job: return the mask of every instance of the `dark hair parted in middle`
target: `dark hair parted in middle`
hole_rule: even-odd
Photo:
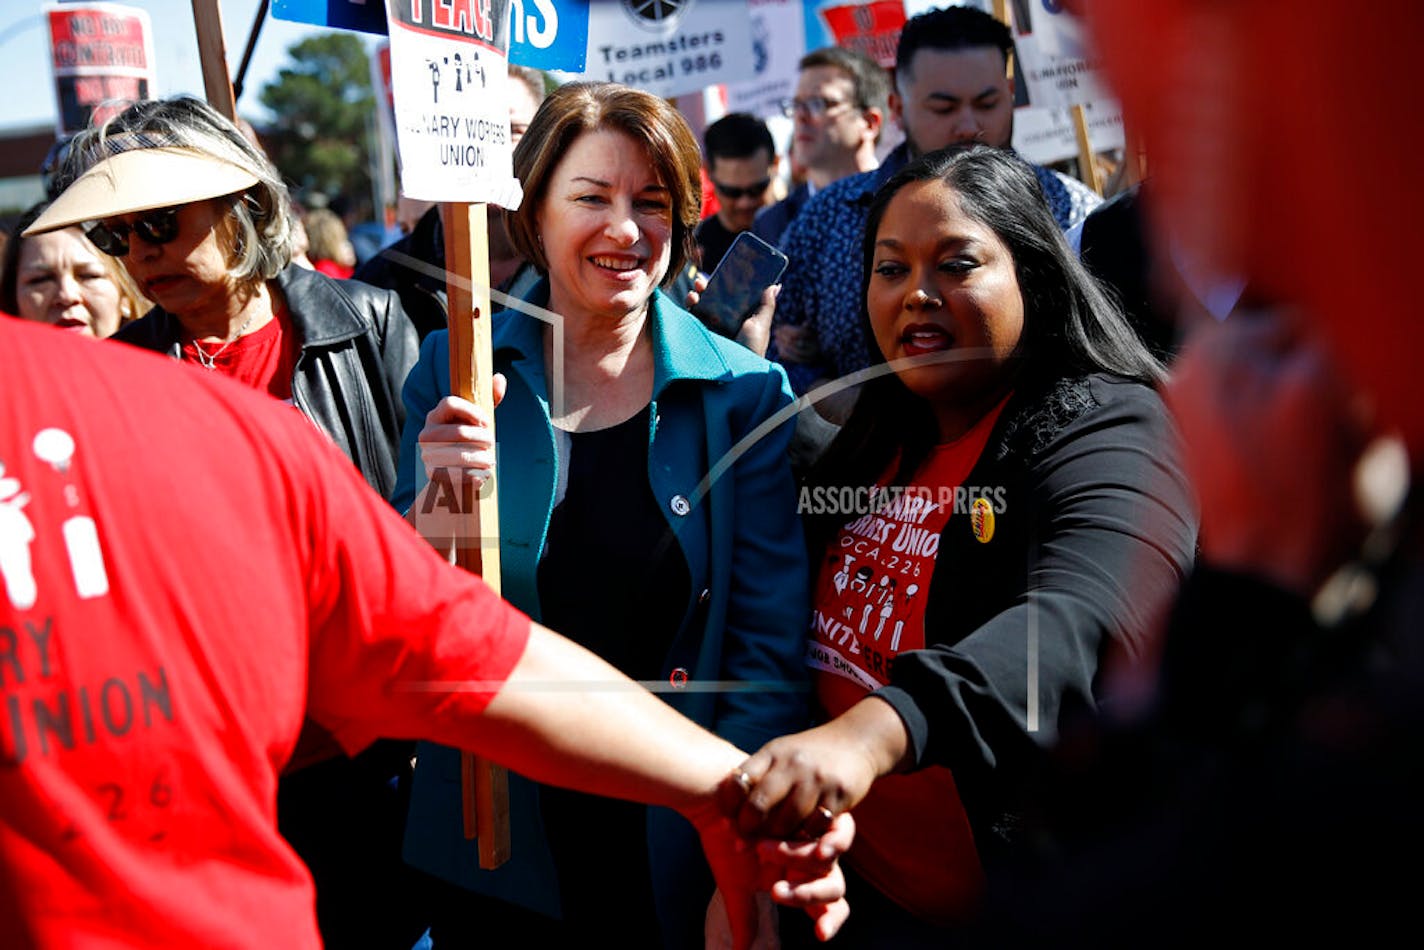
[[[927,154],[905,166],[878,190],[871,205],[863,239],[861,322],[871,368],[887,363],[875,340],[866,301],[880,224],[891,202],[902,189],[914,183],[940,181],[953,191],[963,212],[991,230],[1010,252],[1023,305],[1023,330],[1015,358],[1014,389],[1019,392],[1048,390],[1060,381],[1101,371],[1152,385],[1161,381],[1165,372],[1122,315],[1073,254],[1054,219],[1033,170],[1011,152],[979,144],[955,146]],[[895,373],[887,371],[868,379],[845,426],[808,476],[809,484],[873,484],[893,463],[895,484],[904,484],[939,440],[936,419],[928,402],[908,389]],[[808,536],[820,543],[839,525],[826,518],[808,520]]]
[[[619,131],[644,146],[671,198],[672,226],[669,269],[662,283],[678,276],[695,248],[693,232],[701,217],[701,156],[697,142],[682,116],[665,99],[615,82],[569,83],[548,94],[514,153],[514,173],[523,186],[524,198],[518,211],[505,213],[507,226],[514,248],[542,274],[548,274],[548,261],[538,237],[537,216],[557,166],[578,137],[593,131]]]
[[[908,184],[940,180],[956,193],[962,211],[992,230],[1011,253],[1024,306],[1025,322],[1021,353],[1031,372],[1067,376],[1103,371],[1156,385],[1166,373],[1110,299],[1073,253],[1053,216],[1033,169],[1010,151],[980,144],[961,144],[930,153],[906,165],[879,189],[871,202],[862,244],[862,324],[870,325],[865,303],[879,225],[893,197]],[[871,336],[866,335],[872,364],[884,361]]]

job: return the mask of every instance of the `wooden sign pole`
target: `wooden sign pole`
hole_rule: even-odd
[[[1146,154],[1141,143],[1133,133],[1133,128],[1129,125],[1125,125],[1125,133],[1124,160],[1127,165],[1125,181],[1128,186],[1135,186],[1141,183],[1146,175]]]
[[[493,434],[492,359],[488,258],[487,210],[485,204],[449,203],[443,223],[447,280],[451,394],[474,402],[488,413]],[[481,867],[491,869],[507,861],[511,853],[507,775],[504,769],[484,758],[462,753],[462,796],[465,836],[477,840]],[[480,576],[498,594],[500,586],[499,526],[495,477],[491,475],[479,493],[475,511],[465,513],[465,522],[455,546],[456,564]]]
[[[226,63],[226,56],[219,0],[192,0],[193,14],[207,101],[211,106],[230,120],[236,121],[235,101]]]
[[[1079,153],[1078,158],[1081,179],[1100,196],[1104,192],[1100,173],[1093,153],[1084,105],[1072,105],[1071,112]]]
[[[444,223],[452,393],[482,406],[493,420],[492,363],[486,207],[482,204],[452,203]],[[507,777],[506,770],[483,758],[462,753],[462,783],[465,837],[479,840],[480,867],[495,868],[507,861],[511,853]],[[500,585],[497,497],[493,475],[480,492],[475,512],[468,512],[454,550],[457,565],[479,575],[498,593]],[[227,69],[219,0],[191,0],[208,103],[236,122],[235,101]]]

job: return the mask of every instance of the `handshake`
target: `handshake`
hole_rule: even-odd
[[[779,947],[774,903],[803,909],[813,920],[816,936],[824,942],[834,936],[850,914],[838,858],[848,850],[854,837],[854,823],[850,813],[834,814],[829,808],[818,806],[790,833],[772,837],[769,827],[741,816],[756,813],[750,804],[756,785],[748,772],[739,767],[718,787],[717,813],[704,820],[692,815],[719,887],[708,908],[705,930],[707,950],[754,947],[763,950]]]
[[[903,767],[908,748],[903,727],[889,705],[868,698],[831,722],[805,732],[773,740],[731,772],[718,787],[714,816],[701,820],[693,815],[720,888],[707,912],[707,947],[776,947],[775,916],[768,901],[802,909],[815,921],[815,935],[824,942],[834,936],[850,914],[838,858],[849,850],[854,836],[854,822],[848,811],[866,795],[875,779]]]

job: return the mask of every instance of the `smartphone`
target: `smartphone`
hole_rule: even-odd
[[[789,261],[783,253],[749,231],[739,233],[713,273],[694,310],[711,328],[728,337],[734,337],[746,319],[759,305],[764,290],[779,280]]]

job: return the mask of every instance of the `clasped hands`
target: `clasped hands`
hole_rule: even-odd
[[[900,717],[888,703],[870,696],[826,724],[769,742],[724,780],[718,792],[718,807],[731,832],[757,841],[756,850],[764,865],[762,884],[776,903],[803,908],[815,921],[817,938],[828,941],[845,921],[850,909],[844,898],[844,881],[835,860],[849,848],[854,831],[849,811],[864,798],[877,778],[906,767],[910,751],[908,734]],[[708,946],[745,945],[718,936],[714,927],[715,902],[708,921]],[[743,906],[739,911],[747,921],[755,918],[755,908]],[[733,939],[738,930],[734,916]]]

